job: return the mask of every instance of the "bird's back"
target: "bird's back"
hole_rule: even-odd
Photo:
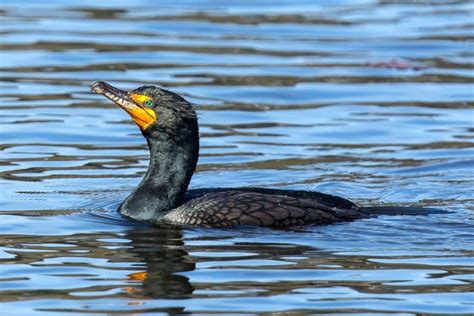
[[[180,206],[170,211],[155,223],[161,223],[185,225],[196,225],[208,227],[228,227],[240,225],[246,225],[272,227],[281,227],[308,224],[327,224],[366,217],[366,214],[360,211],[355,204],[342,198],[311,191],[293,191],[257,188],[237,189],[205,189],[190,191],[185,198],[185,202]]]

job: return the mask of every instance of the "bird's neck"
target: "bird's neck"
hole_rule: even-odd
[[[122,204],[119,209],[120,214],[133,219],[144,221],[158,218],[163,215],[168,211],[180,205],[196,166],[199,153],[199,139],[197,131],[188,135],[182,135],[176,139],[163,134],[153,138],[147,138],[150,154],[150,161],[148,170],[142,181],[127,199]]]

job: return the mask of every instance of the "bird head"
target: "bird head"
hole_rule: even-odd
[[[95,82],[91,88],[93,92],[103,95],[112,101],[128,113],[144,135],[146,137],[152,137],[156,133],[166,133],[174,136],[181,131],[182,128],[186,129],[193,125],[197,122],[196,114],[190,103],[176,93],[154,86],[143,86],[133,90],[125,91],[104,82]]]

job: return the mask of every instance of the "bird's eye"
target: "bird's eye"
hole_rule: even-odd
[[[153,107],[154,103],[153,100],[149,99],[145,101],[144,104],[145,106],[149,108]]]

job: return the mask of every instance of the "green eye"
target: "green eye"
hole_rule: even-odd
[[[144,106],[145,106],[149,108],[153,107],[154,103],[153,100],[149,99],[144,102]]]

